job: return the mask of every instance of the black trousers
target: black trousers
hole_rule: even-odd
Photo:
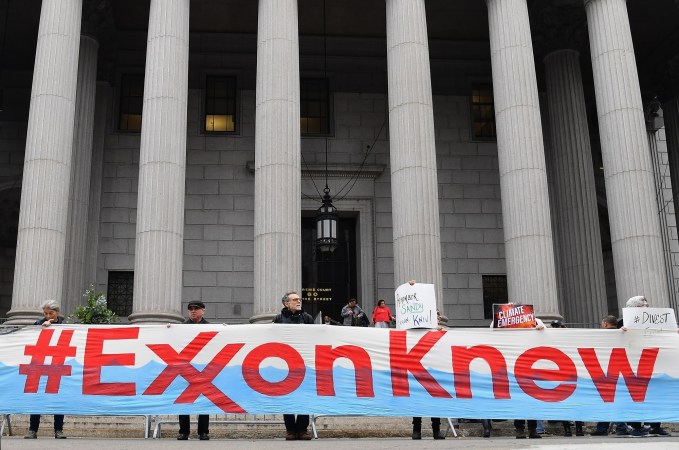
[[[179,433],[189,435],[190,433],[190,415],[179,415]],[[209,415],[198,415],[198,434],[209,434]]]
[[[422,417],[413,417],[412,423],[414,426],[414,428],[420,428],[421,430]],[[432,428],[433,427],[441,428],[440,427],[441,419],[437,417],[431,417]]]
[[[537,426],[537,420],[514,420],[514,425],[516,429],[525,429],[525,422],[527,422],[527,428],[530,430],[536,430]]]
[[[37,432],[39,428],[41,417],[41,415],[30,415],[30,421],[29,430]],[[54,415],[54,431],[63,431],[64,415]]]
[[[287,433],[294,433],[294,434],[306,432],[308,427],[310,418],[309,415],[297,415],[297,416],[290,414],[283,414],[284,421]]]

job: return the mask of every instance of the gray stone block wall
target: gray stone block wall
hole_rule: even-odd
[[[465,96],[434,96],[434,103],[441,223],[441,243],[442,247],[444,312],[450,319],[449,325],[460,326],[487,326],[488,321],[483,317],[482,275],[506,274],[502,228],[497,147],[495,143],[471,141],[469,137],[470,119],[469,99]]]
[[[658,163],[658,171],[660,175],[660,186],[657,190],[656,194],[659,198],[659,205],[662,205],[659,212],[663,217],[660,224],[666,228],[663,232],[667,239],[667,245],[664,249],[665,257],[669,262],[672,272],[669,284],[671,290],[670,297],[670,306],[676,309],[679,305],[679,244],[674,202],[672,192],[672,185],[668,163],[667,143],[665,129],[664,126],[655,133],[657,155],[655,156]]]
[[[192,89],[189,94],[184,244],[183,301],[200,300],[207,304],[206,318],[211,321],[245,323],[252,313],[253,282],[254,175],[247,169],[247,163],[254,160],[254,91],[241,91],[239,134],[217,134],[201,133],[200,101],[202,93]],[[457,326],[484,326],[481,275],[486,274],[505,274],[505,269],[496,144],[469,141],[469,108],[467,96],[435,96],[434,100],[442,246],[444,312]],[[328,138],[328,162],[332,164],[357,164],[362,162],[368,146],[374,145],[366,164],[382,164],[388,168],[371,183],[361,181],[352,195],[373,195],[374,207],[375,293],[366,295],[359,302],[369,308],[377,298],[385,298],[392,307],[394,290],[390,175],[389,162],[388,124],[384,124],[386,101],[384,95],[339,93],[334,96],[335,135]],[[103,188],[100,257],[101,290],[105,288],[107,270],[134,270],[134,239],[136,215],[139,135],[111,132],[106,139]],[[325,163],[325,140],[321,138],[302,138],[302,151],[307,164]]]

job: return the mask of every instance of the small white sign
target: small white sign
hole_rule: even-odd
[[[657,308],[635,307],[623,308],[623,324],[628,329],[646,329],[669,330],[677,330],[677,325],[675,313],[672,308]]]
[[[406,283],[397,288],[395,294],[396,316],[396,329],[402,329],[423,328],[434,329],[438,326],[435,291],[433,284],[417,283],[413,285]]]

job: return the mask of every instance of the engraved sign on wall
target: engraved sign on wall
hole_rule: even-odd
[[[308,288],[302,288],[303,300],[310,302],[331,302],[333,298],[332,293],[332,288],[328,287],[322,287],[324,288],[316,287],[312,287]]]

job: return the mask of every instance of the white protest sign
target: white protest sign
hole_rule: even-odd
[[[623,323],[626,328],[631,329],[645,329],[668,330],[676,330],[677,326],[676,317],[673,309],[669,308],[657,308],[635,307],[623,308]]]
[[[424,328],[434,329],[438,326],[436,303],[434,284],[415,283],[414,285],[406,283],[397,288],[395,293],[396,315],[396,328],[401,329]]]

